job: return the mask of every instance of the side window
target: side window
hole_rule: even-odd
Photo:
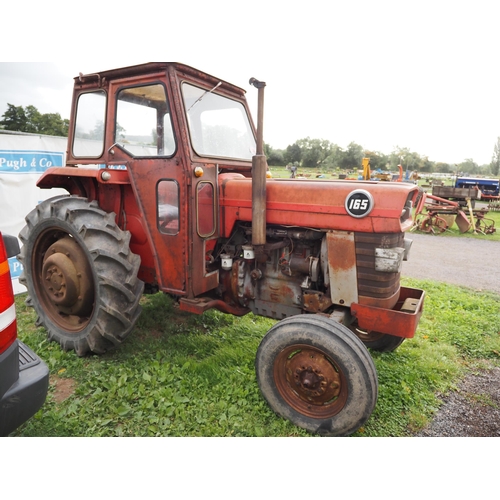
[[[74,138],[72,147],[73,157],[84,157],[97,158],[102,155],[104,147],[104,130],[106,107],[106,95],[104,91],[97,91],[95,92],[81,94],[78,98],[75,125]]]
[[[115,143],[120,145],[134,156],[172,156],[175,151],[175,144],[170,113],[164,86],[159,84],[125,88],[118,92],[115,131]]]
[[[173,180],[161,180],[157,186],[157,210],[158,226],[161,233],[168,234],[177,234],[179,231],[179,187],[177,182]]]
[[[213,234],[215,230],[215,220],[214,187],[212,183],[206,182],[199,182],[197,189],[197,230],[200,237],[207,237]]]

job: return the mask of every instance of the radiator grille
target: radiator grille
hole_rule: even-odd
[[[376,299],[382,299],[391,297],[399,290],[400,284],[400,273],[386,273],[375,270],[375,248],[387,248],[404,247],[404,233],[355,233],[355,239],[357,270],[358,292],[360,296],[370,297]]]

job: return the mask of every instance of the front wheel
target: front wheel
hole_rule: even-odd
[[[88,352],[101,353],[121,343],[131,331],[140,313],[140,301],[144,283],[137,278],[141,258],[129,250],[130,233],[120,230],[115,221],[115,214],[102,211],[95,201],[73,196],[59,196],[42,202],[26,218],[27,224],[19,235],[23,245],[19,258],[23,265],[23,272],[19,280],[29,289],[27,303],[33,307],[38,315],[37,324],[47,329],[49,339],[56,341],[66,350],[75,350],[80,357]]]
[[[354,433],[368,420],[375,406],[378,393],[377,373],[371,356],[358,338],[346,327],[326,317],[318,315],[301,315],[284,319],[271,328],[260,344],[256,359],[256,373],[259,386],[264,397],[274,412],[302,428],[314,433],[331,436],[345,436]]]

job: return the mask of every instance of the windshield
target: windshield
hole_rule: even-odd
[[[183,98],[187,112],[188,124],[193,148],[199,156],[210,156],[249,160],[255,155],[256,143],[245,108],[241,103],[214,93],[210,90],[203,89],[183,82],[182,87]]]

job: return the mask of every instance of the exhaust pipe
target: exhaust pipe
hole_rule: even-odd
[[[263,124],[264,92],[265,82],[261,82],[252,77],[249,82],[258,89],[257,135],[256,154],[252,158],[252,244],[255,246],[262,246],[266,244],[266,183],[267,161],[263,149]]]

